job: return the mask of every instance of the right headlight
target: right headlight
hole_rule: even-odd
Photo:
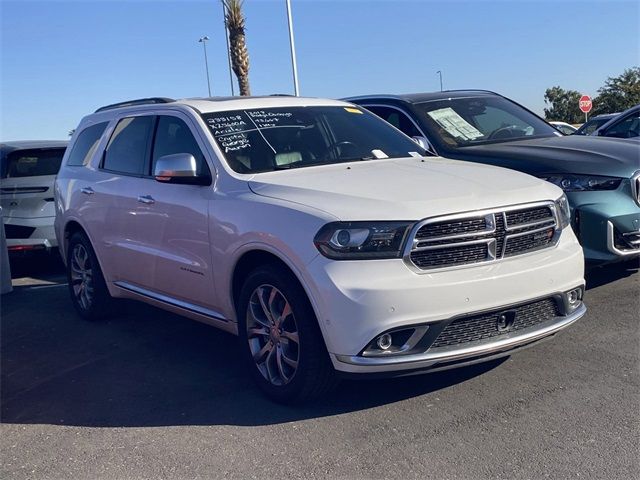
[[[560,198],[555,201],[556,209],[559,219],[561,227],[563,228],[567,227],[570,223],[571,216],[569,204],[568,199],[564,193]]]
[[[552,175],[542,175],[541,178],[558,186],[566,192],[583,191],[612,190],[617,189],[623,179],[616,177],[589,175],[561,174],[554,174]]]
[[[320,253],[329,258],[337,260],[370,259],[381,259],[398,258],[402,256],[402,251],[407,234],[414,222],[396,222],[375,221],[371,222],[333,222],[322,227],[315,237],[314,242]]]

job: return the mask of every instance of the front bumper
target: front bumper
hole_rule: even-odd
[[[556,333],[572,324],[586,313],[586,308],[583,303],[578,309],[566,316],[559,316],[536,328],[532,328],[525,332],[512,332],[480,342],[472,342],[472,345],[451,347],[447,349],[438,349],[437,353],[429,350],[422,353],[384,357],[370,357],[337,355],[335,359],[339,362],[349,364],[351,373],[390,372],[409,370],[427,370],[434,371],[457,367],[480,361],[488,361],[504,355],[508,355],[519,349]]]
[[[640,256],[640,207],[633,199],[627,183],[623,182],[619,189],[611,191],[587,192],[567,192],[572,211],[572,226],[577,235],[584,250],[585,257],[588,261],[596,263],[608,263],[625,260]]]
[[[533,299],[550,297],[584,285],[584,261],[582,251],[571,229],[565,229],[555,247],[519,257],[514,257],[492,264],[478,264],[465,268],[418,274],[411,271],[402,260],[334,261],[318,256],[309,265],[305,282],[335,369],[342,372],[358,373],[409,370],[419,368],[437,367],[437,362],[454,361],[460,356],[470,358],[506,350],[548,336],[569,325],[585,312],[560,318],[529,333],[506,333],[485,343],[458,347],[444,353],[444,360],[430,356],[428,349],[418,354],[408,353],[403,356],[366,357],[361,354],[371,341],[383,332],[419,325],[433,326],[444,321],[478,312],[486,312],[529,302]]]

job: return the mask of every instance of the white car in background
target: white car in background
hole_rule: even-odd
[[[58,246],[53,226],[55,215],[53,185],[66,149],[67,141],[17,141],[0,143],[0,166],[1,170],[0,189],[0,204],[2,208],[5,233],[9,252],[13,253],[40,250],[49,250]]]
[[[559,121],[551,121],[547,123],[549,123],[562,133],[566,135],[570,135],[575,133],[578,129],[572,125],[568,123]]]

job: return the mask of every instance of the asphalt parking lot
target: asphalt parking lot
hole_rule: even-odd
[[[330,397],[315,405],[293,408],[272,404],[258,393],[240,363],[235,337],[148,306],[127,303],[118,316],[107,322],[93,324],[81,321],[71,309],[60,264],[54,259],[12,262],[15,291],[2,297],[1,362],[2,478],[118,479],[157,478],[524,478],[582,478],[623,479],[640,477],[640,361],[640,275],[632,263],[589,271],[586,316],[563,334],[499,362],[448,372],[401,379],[342,383]]]

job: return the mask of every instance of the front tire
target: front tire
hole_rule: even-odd
[[[317,320],[306,294],[295,277],[283,267],[267,265],[254,270],[247,278],[242,288],[238,304],[238,325],[240,341],[253,378],[269,398],[281,403],[301,403],[318,398],[331,389],[335,382],[335,373],[331,364]]]
[[[78,314],[85,319],[92,321],[104,319],[111,313],[113,300],[109,293],[95,253],[87,236],[81,232],[76,232],[70,237],[67,253],[67,278],[71,300]]]

